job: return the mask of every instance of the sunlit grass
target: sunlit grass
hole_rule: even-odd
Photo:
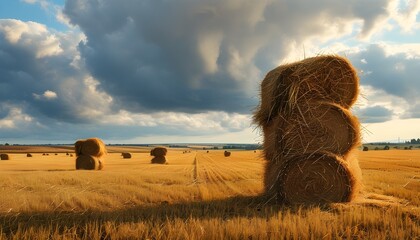
[[[371,199],[348,204],[334,204],[326,206],[288,206],[269,204],[261,197],[263,168],[261,154],[250,151],[233,151],[231,157],[223,157],[223,151],[194,151],[184,154],[180,151],[170,150],[167,157],[169,165],[151,165],[148,152],[133,152],[133,159],[122,159],[119,153],[109,153],[104,171],[74,171],[74,159],[63,154],[44,156],[35,153],[32,159],[23,154],[11,154],[13,160],[0,162],[0,239],[189,239],[367,239],[413,239],[420,235],[419,188],[420,151],[405,151],[401,150],[361,152],[359,157],[364,179],[364,195]]]

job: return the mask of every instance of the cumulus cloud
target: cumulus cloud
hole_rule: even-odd
[[[391,96],[396,97],[405,101],[399,103],[400,105],[411,106],[420,104],[420,88],[417,77],[418,69],[420,69],[420,55],[414,56],[410,56],[405,52],[409,49],[401,49],[398,53],[394,52],[390,54],[386,54],[386,46],[376,45],[370,45],[364,50],[354,54],[350,55],[350,59],[364,59],[364,62],[354,60],[353,62],[360,71],[361,83],[362,85],[369,86],[376,92],[381,91]],[[409,108],[405,114],[409,114],[410,109]],[[399,106],[393,105],[394,108]],[[386,97],[382,99],[387,99]]]
[[[388,1],[382,0],[374,3],[354,0],[344,4],[333,1],[324,1],[311,4],[306,1],[258,1],[246,2],[234,0],[222,1],[179,1],[173,2],[151,1],[133,1],[129,0],[116,2],[107,0],[99,2],[91,0],[85,1],[66,1],[64,12],[73,24],[79,26],[86,35],[86,40],[79,45],[81,56],[91,73],[101,84],[101,88],[114,97],[116,103],[130,112],[170,111],[196,113],[206,111],[221,111],[243,113],[250,112],[257,103],[258,85],[265,73],[290,53],[290,46],[298,45],[311,38],[325,40],[351,33],[354,25],[360,26],[360,35],[367,36],[376,31],[376,26],[386,18]]]
[[[367,39],[379,33],[393,21],[408,32],[419,27],[414,16],[419,13],[418,1],[381,0],[375,1],[351,0],[344,2],[329,0],[316,1],[296,0],[277,1],[201,0],[196,1],[78,0],[66,1],[64,9],[44,0],[24,0],[29,4],[39,4],[49,12],[53,12],[60,21],[75,26],[64,32],[48,29],[45,25],[11,19],[0,19],[0,101],[20,110],[0,109],[1,126],[7,127],[18,116],[28,116],[32,121],[17,120],[15,126],[33,124],[31,128],[19,127],[3,136],[29,133],[38,136],[47,130],[59,133],[61,139],[97,136],[112,138],[132,138],[143,136],[226,134],[230,132],[242,132],[250,127],[250,113],[258,103],[259,83],[268,71],[283,62],[301,59],[305,56],[323,53],[320,49],[325,46],[333,53],[348,49],[348,45],[338,40],[345,38],[353,40]],[[419,90],[413,78],[419,63],[420,49],[419,44],[406,44],[401,51],[401,45],[377,44],[346,52],[361,71],[361,80],[368,102],[360,101],[355,110],[367,121],[377,122],[397,118],[417,116],[420,103]]]

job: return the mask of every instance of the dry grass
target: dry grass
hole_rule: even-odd
[[[27,158],[25,152],[12,154],[13,160],[1,162],[0,175],[0,239],[343,239],[414,239],[420,235],[419,190],[420,151],[377,151],[359,152],[359,158],[363,173],[365,198],[352,203],[305,207],[267,204],[265,198],[259,196],[263,191],[263,163],[260,151],[256,154],[251,151],[237,151],[229,158],[225,158],[222,151],[194,151],[190,153],[169,149],[167,156],[172,162],[168,165],[151,165],[149,152],[133,153],[133,161],[122,160],[119,152],[107,155],[107,168],[103,171],[74,171],[75,159],[64,155],[51,155],[33,154],[33,158]]]

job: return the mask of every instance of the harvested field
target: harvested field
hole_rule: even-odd
[[[183,154],[182,150],[169,149],[166,157],[171,161],[169,165],[150,164],[150,152],[136,153],[131,151],[133,159],[128,161],[121,158],[121,153],[111,153],[106,156],[106,168],[102,171],[74,171],[75,159],[64,154],[44,156],[31,148],[32,158],[25,157],[27,150],[11,155],[13,161],[0,161],[0,239],[47,239],[124,239],[128,238],[155,239],[169,238],[188,239],[280,239],[284,238],[317,239],[413,239],[420,234],[420,203],[419,194],[420,151],[415,150],[409,151],[399,150],[358,152],[363,176],[364,187],[363,194],[355,202],[314,206],[278,205],[260,196],[263,191],[263,159],[260,151],[234,151],[231,157],[225,158],[222,150],[207,151],[193,151]]]

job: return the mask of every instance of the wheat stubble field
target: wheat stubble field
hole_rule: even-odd
[[[363,173],[364,190],[361,198],[353,203],[318,206],[288,206],[275,204],[260,196],[263,190],[263,161],[261,151],[232,151],[231,157],[224,157],[222,150],[205,151],[193,150],[184,154],[184,149],[169,149],[167,157],[168,165],[150,165],[150,149],[137,147],[109,147],[103,171],[75,171],[75,158],[66,155],[70,148],[33,147],[23,148],[1,150],[10,154],[11,160],[0,162],[0,239],[360,239],[418,239],[420,235],[420,150],[400,150],[359,152],[360,163]],[[120,152],[132,152],[132,159],[123,159]],[[30,151],[34,157],[25,156]],[[43,156],[46,151],[49,155]]]

